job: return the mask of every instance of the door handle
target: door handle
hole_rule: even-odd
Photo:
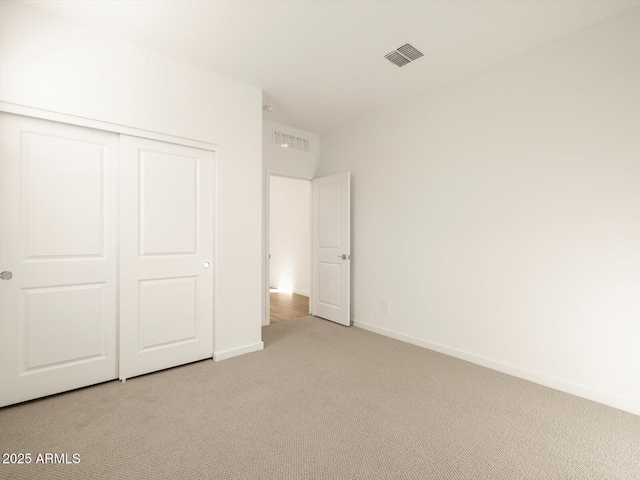
[[[12,272],[8,271],[4,271],[0,273],[0,279],[7,281],[11,279],[13,275]]]
[[[344,260],[350,259],[350,255],[346,254],[341,254],[343,255],[338,255],[338,258],[340,258]]]

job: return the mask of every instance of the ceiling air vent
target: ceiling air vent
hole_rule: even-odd
[[[273,133],[273,146],[278,147],[289,150],[298,151],[306,153],[310,153],[310,139],[274,130]]]
[[[406,44],[385,55],[385,58],[391,62],[399,67],[401,67],[423,56],[423,53],[418,50],[410,44]]]

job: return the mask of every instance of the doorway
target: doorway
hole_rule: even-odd
[[[268,269],[269,293],[269,323],[294,320],[309,315],[309,299],[311,291],[311,180],[271,174],[268,179],[269,185],[269,225],[268,232],[269,264]]]

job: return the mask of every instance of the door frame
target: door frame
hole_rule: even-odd
[[[267,167],[264,169],[263,182],[263,288],[263,295],[262,304],[263,308],[262,323],[262,327],[270,325],[270,260],[269,256],[270,244],[270,181],[272,176],[308,181],[310,182],[315,178],[311,175],[280,170]],[[312,314],[312,288],[309,294],[309,314]],[[312,193],[310,190],[309,199],[309,210],[311,216],[312,214]],[[308,245],[310,258],[312,254],[312,240]],[[311,224],[310,229],[310,239],[312,239],[312,230],[313,226]]]

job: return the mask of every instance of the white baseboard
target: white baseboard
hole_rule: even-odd
[[[551,388],[631,413],[640,416],[640,402],[614,395],[554,377],[528,370],[519,367],[465,351],[401,333],[364,322],[354,320],[354,326],[398,340],[470,362],[488,368]]]
[[[295,289],[290,290],[290,291],[298,295],[309,297],[311,292],[298,290]],[[279,289],[279,287],[270,286],[270,289]]]
[[[237,348],[214,353],[213,358],[216,362],[231,358],[237,356],[261,350],[264,348],[264,344],[261,340],[260,342],[253,344]]]

